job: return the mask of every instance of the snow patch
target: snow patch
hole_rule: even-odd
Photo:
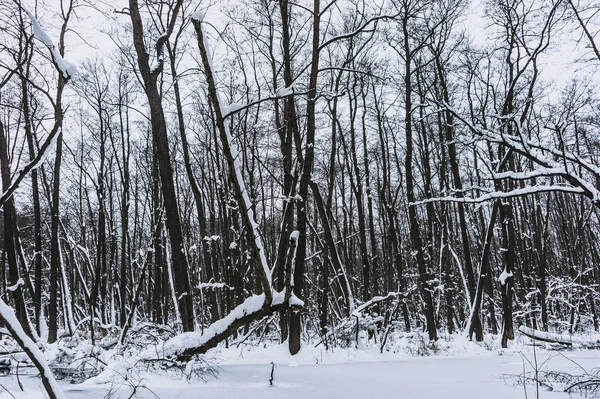
[[[8,290],[12,292],[13,292],[17,290],[19,286],[24,286],[24,280],[21,278],[19,278],[17,282],[14,285],[7,287],[7,291]]]
[[[201,10],[198,10],[192,14],[191,19],[193,20],[202,22],[204,19],[205,15],[205,11]]]
[[[222,108],[222,113],[224,117],[235,112],[240,110],[244,108],[244,105],[236,103],[232,103],[223,107]]]
[[[291,306],[295,306],[304,307],[304,301],[299,298],[293,293],[292,293],[289,300],[289,305]]]
[[[272,301],[272,305],[274,306],[283,304],[285,297],[285,292],[284,290],[280,291],[277,291],[273,289],[272,292],[272,297],[273,297]]]
[[[507,279],[514,276],[512,272],[509,273],[505,268],[499,277],[499,281],[500,281],[502,285],[505,285]]]
[[[291,85],[291,86],[283,88],[278,89],[276,93],[276,96],[279,97],[285,97],[294,94],[295,89],[294,85]]]

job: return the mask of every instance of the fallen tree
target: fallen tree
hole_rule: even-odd
[[[185,361],[190,360],[192,356],[205,353],[210,349],[214,348],[221,342],[237,331],[237,329],[251,322],[273,313],[274,310],[267,304],[265,294],[248,297],[243,303],[238,306],[225,317],[212,324],[203,332],[187,332],[176,336],[168,340],[162,345],[156,346],[148,349],[142,353],[141,358],[146,361],[174,358],[180,361]]]
[[[600,348],[600,342],[596,341],[585,341],[575,338],[571,335],[545,332],[537,330],[524,326],[520,326],[519,331],[524,335],[534,340],[544,342],[558,344],[568,346],[574,346],[589,349],[593,349]]]

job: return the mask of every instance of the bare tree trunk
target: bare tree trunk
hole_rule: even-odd
[[[51,225],[51,236],[50,283],[49,313],[48,328],[48,342],[52,343],[56,341],[58,328],[58,310],[59,308],[57,298],[59,280],[58,279],[60,256],[60,247],[59,227],[60,221],[59,217],[60,189],[60,169],[62,157],[62,132],[59,132],[56,144],[56,150],[53,179],[52,200]]]
[[[304,291],[307,222],[308,190],[312,175],[314,159],[314,145],[316,126],[316,119],[315,114],[317,91],[317,81],[319,68],[320,44],[320,0],[313,0],[313,7],[312,56],[308,90],[305,145],[304,158],[299,186],[299,195],[302,201],[297,207],[297,230],[299,234],[296,259],[296,264],[294,272],[294,293],[298,298],[302,298]],[[290,319],[289,344],[290,353],[294,355],[299,352],[301,345],[301,316],[299,312],[292,312]]]
[[[129,96],[126,90],[126,76],[119,75],[119,88],[120,100],[118,105],[122,150],[121,154],[122,170],[121,213],[121,244],[119,282],[120,303],[119,312],[119,321],[122,328],[125,325],[127,316],[127,275],[130,268],[131,257],[130,252],[131,249],[129,231],[129,217],[131,193],[130,192],[130,169],[129,165],[130,157],[130,136],[129,125],[128,100]]]
[[[408,202],[411,203],[415,202],[414,188],[413,167],[412,163],[413,159],[412,114],[412,73],[413,51],[411,47],[409,35],[409,4],[404,4],[404,14],[402,18],[402,26],[404,38],[403,46],[405,61],[404,81],[405,85],[405,124],[406,146],[405,164],[406,182],[406,193]],[[426,327],[430,340],[437,340],[437,332],[434,315],[433,302],[429,285],[431,278],[425,262],[423,244],[421,239],[418,218],[415,206],[409,206],[408,210],[412,247],[416,254],[416,259],[418,268],[421,294],[424,302],[424,310],[426,321]]]
[[[41,332],[40,325],[42,313],[42,235],[41,214],[40,195],[38,173],[37,168],[31,172],[32,186],[32,195],[34,218],[34,259],[33,263],[34,275],[34,284],[33,297],[35,321],[35,326],[38,336]],[[36,143],[31,123],[30,105],[29,92],[27,86],[27,80],[23,77],[21,80],[21,87],[23,102],[23,115],[27,142],[30,160],[34,160]],[[25,72],[23,76],[28,76],[29,72]]]
[[[167,228],[170,240],[175,294],[183,329],[185,331],[192,331],[194,327],[194,312],[188,272],[188,263],[183,238],[177,198],[175,187],[167,133],[166,121],[157,85],[159,76],[162,69],[163,46],[173,29],[178,13],[183,1],[178,0],[170,17],[168,34],[161,36],[156,43],[157,55],[160,61],[159,67],[150,70],[149,58],[144,41],[145,35],[138,0],[129,0],[129,8],[133,31],[133,40],[137,55],[138,64],[144,83],[146,95],[149,103],[153,142],[155,143],[165,210]]]
[[[168,296],[164,294],[168,289],[168,285],[164,285],[165,277],[167,274],[163,257],[163,250],[162,237],[163,225],[162,221],[163,215],[163,204],[160,193],[160,178],[158,170],[158,164],[155,160],[157,150],[153,149],[152,195],[153,213],[152,221],[153,241],[153,249],[151,254],[153,263],[154,270],[153,303],[153,319],[157,324],[167,323],[166,310],[167,306],[163,305],[167,302]]]
[[[14,197],[10,196],[3,205],[4,227],[4,250],[6,254],[6,260],[8,264],[9,274],[9,284],[13,287],[12,294],[14,300],[17,319],[23,327],[28,336],[32,336],[25,306],[22,288],[19,282],[20,277],[17,258],[16,239],[15,235],[17,230],[16,219],[16,212],[14,202]],[[7,140],[6,134],[4,130],[4,126],[0,121],[0,167],[2,182],[5,191],[11,185],[10,163]]]

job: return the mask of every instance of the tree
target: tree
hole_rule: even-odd
[[[194,331],[194,316],[188,271],[188,266],[181,228],[181,223],[173,176],[165,116],[158,87],[158,80],[164,66],[164,47],[175,27],[183,1],[177,1],[168,19],[166,32],[157,41],[155,46],[157,65],[154,69],[150,69],[150,59],[144,41],[145,33],[138,0],[129,0],[129,12],[133,29],[133,38],[139,70],[142,77],[150,111],[150,116],[152,127],[152,137],[155,146],[166,218],[166,226],[169,234],[175,290],[175,294],[183,328],[184,331]]]

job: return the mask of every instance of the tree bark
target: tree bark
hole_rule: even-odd
[[[138,0],[129,0],[129,9],[133,30],[133,38],[138,64],[144,83],[144,87],[150,110],[152,137],[155,144],[166,218],[166,225],[171,246],[171,252],[175,293],[183,330],[191,332],[194,328],[194,320],[193,301],[188,272],[188,264],[181,226],[177,196],[175,188],[173,171],[169,149],[166,121],[157,84],[162,67],[163,46],[171,31],[183,1],[178,0],[171,16],[170,30],[166,36],[161,36],[156,45],[159,66],[153,70],[150,69],[149,58],[144,42],[144,30],[139,7]]]
[[[413,159],[412,116],[412,73],[413,51],[410,44],[409,33],[409,15],[408,4],[405,4],[404,14],[402,18],[402,26],[404,38],[403,47],[404,45],[405,67],[404,75],[405,91],[405,125],[406,147],[405,163],[406,185],[406,193],[409,204],[415,202],[414,188],[413,167],[412,163]],[[429,283],[432,279],[425,262],[423,245],[420,233],[419,223],[415,206],[409,206],[408,209],[410,229],[410,236],[412,248],[415,253],[418,269],[421,295],[424,302],[423,304],[426,321],[426,327],[429,337],[432,341],[437,339],[437,332],[434,315],[433,303]]]
[[[11,289],[17,318],[27,335],[31,337],[32,335],[24,301],[22,286],[19,282],[20,277],[19,272],[15,237],[17,228],[16,219],[16,213],[14,201],[14,197],[10,196],[3,206],[4,230],[4,250],[6,254],[6,260],[8,264],[9,278],[9,283],[13,288]],[[11,185],[10,164],[7,139],[3,124],[0,121],[0,168],[2,184],[5,190]]]

